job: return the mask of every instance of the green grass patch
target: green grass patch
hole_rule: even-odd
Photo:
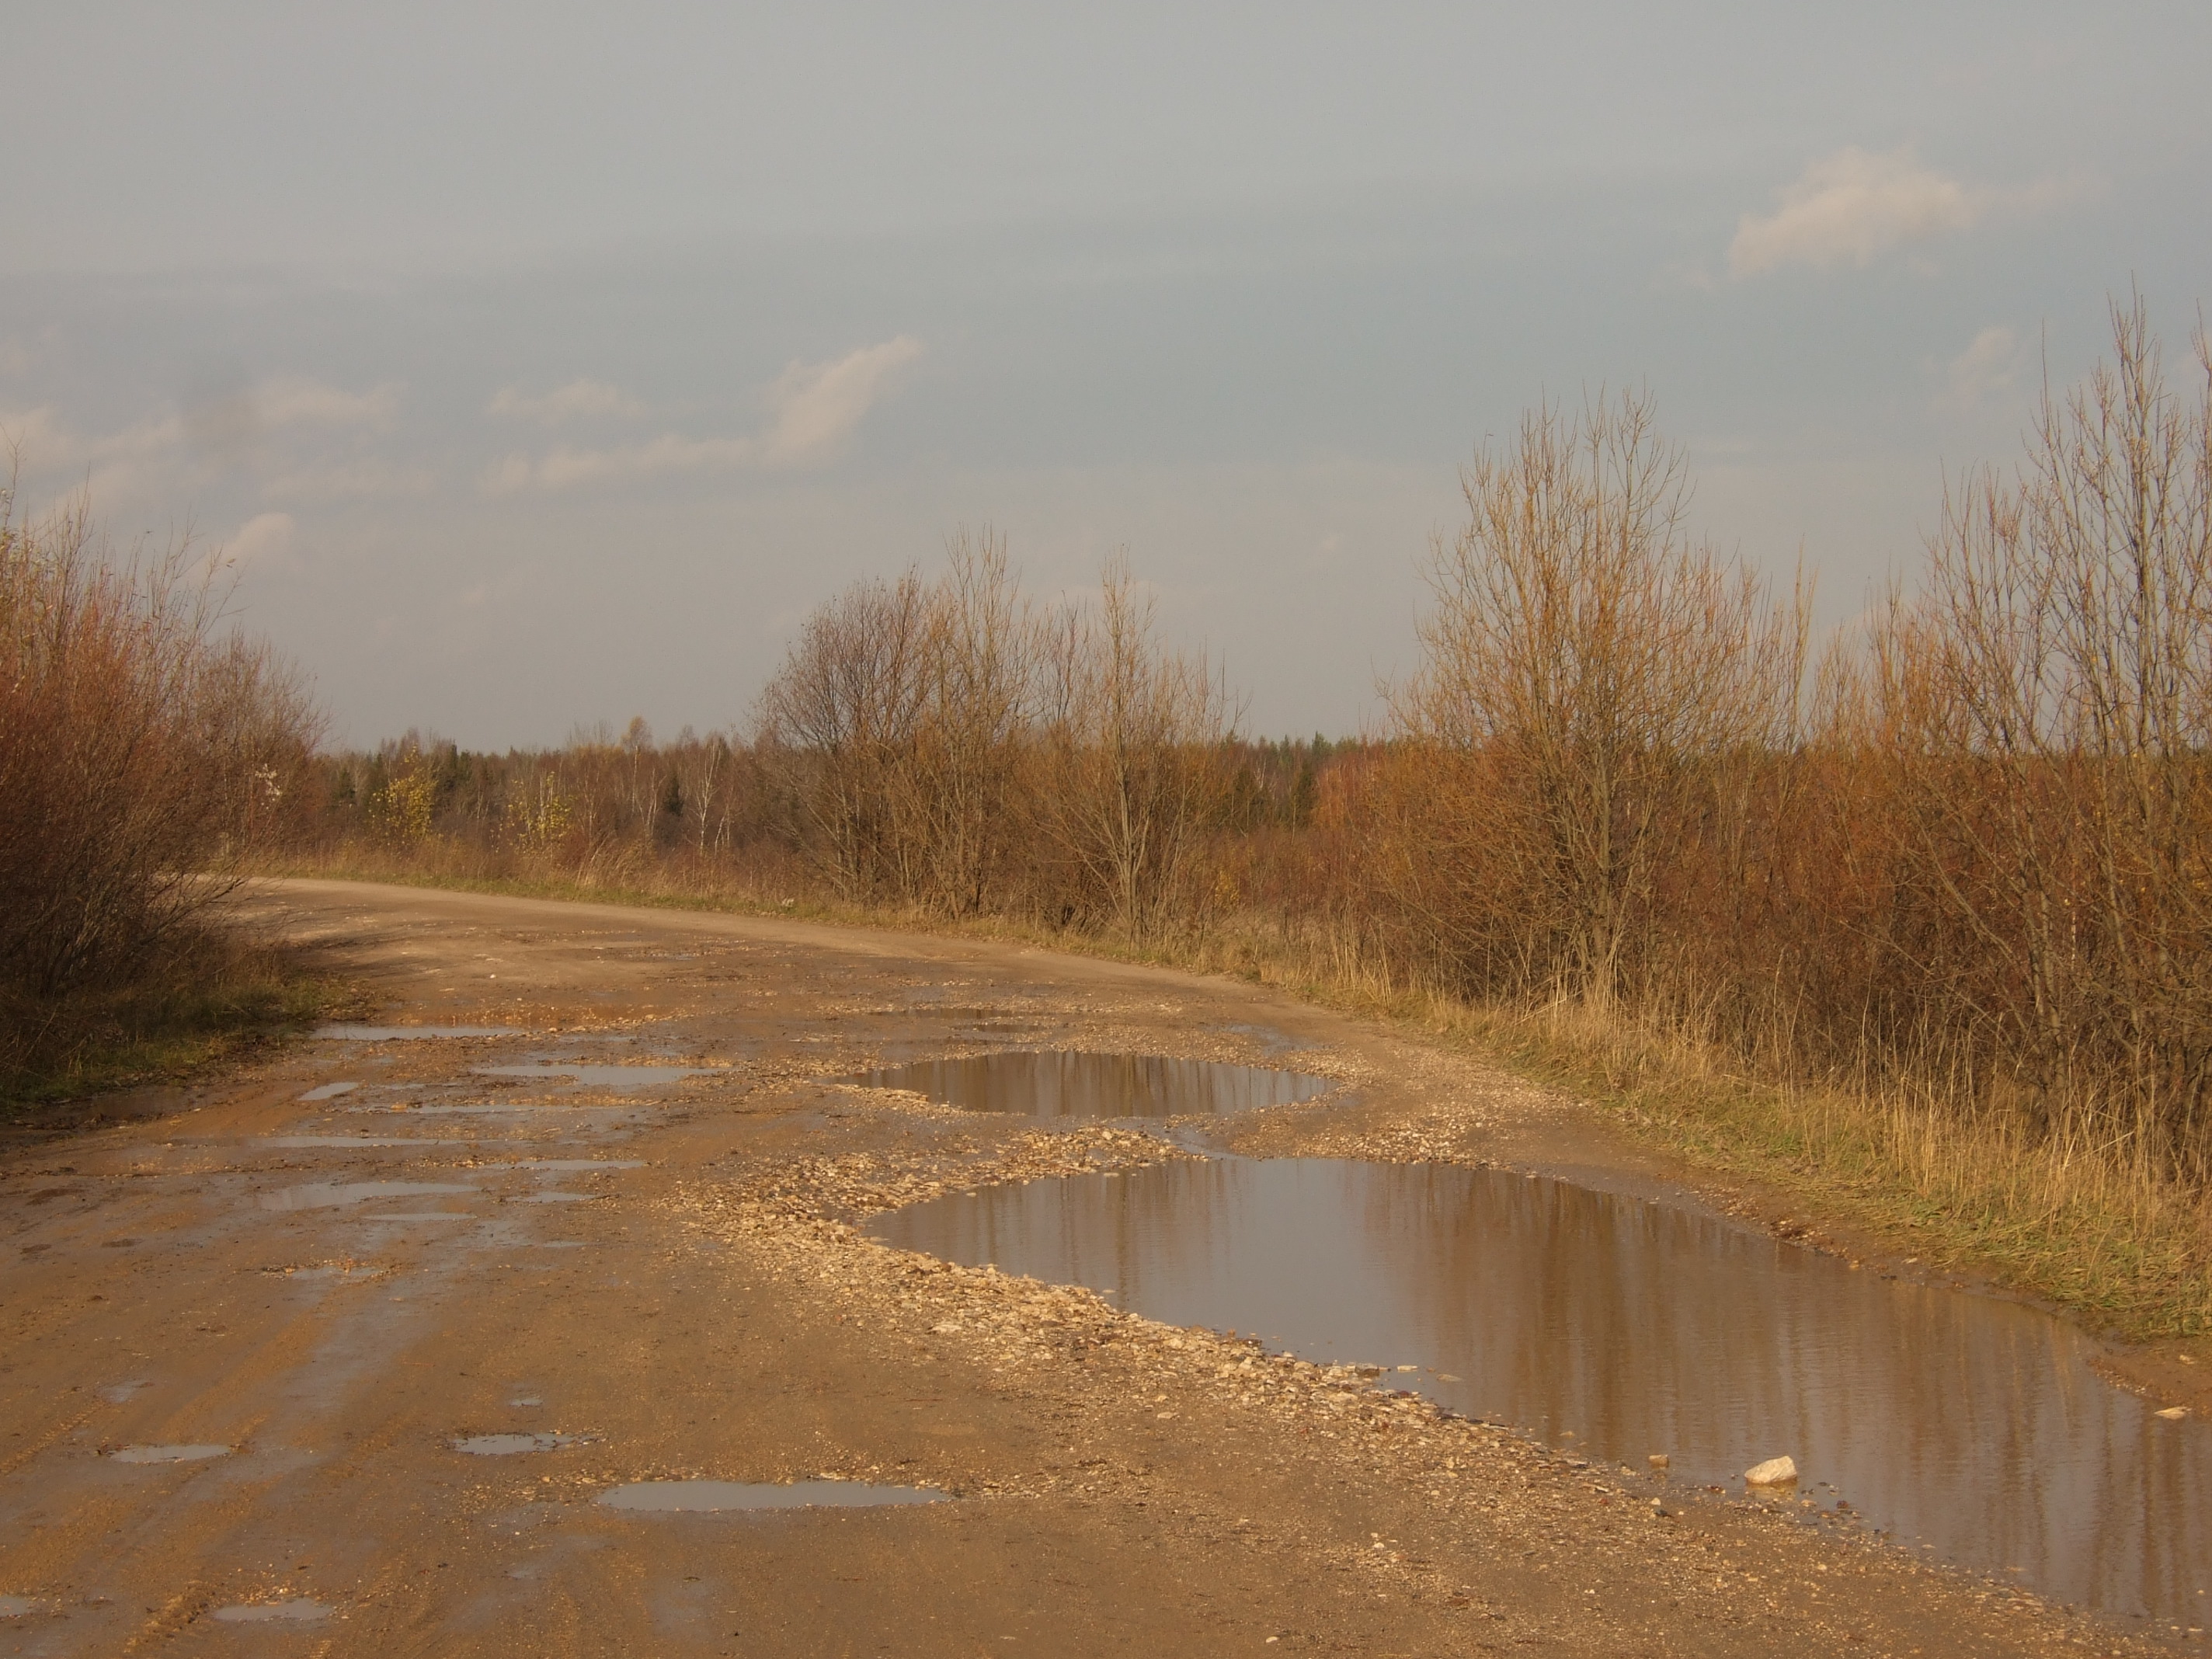
[[[11,1115],[129,1086],[187,1081],[308,1027],[356,1002],[352,988],[311,969],[295,953],[211,933],[191,940],[156,969],[126,984],[88,988],[58,1000],[14,995],[0,1000],[0,1111]]]

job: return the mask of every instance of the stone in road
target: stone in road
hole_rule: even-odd
[[[1664,1475],[1590,1468],[1346,1376],[1124,1315],[1092,1296],[931,1263],[866,1241],[850,1224],[873,1209],[984,1181],[1150,1161],[1173,1150],[1131,1130],[971,1115],[834,1081],[870,1066],[991,1047],[1067,1047],[1275,1063],[1293,1042],[1298,1064],[1359,1090],[1258,1113],[1232,1131],[1248,1149],[1559,1162],[1646,1189],[1662,1180],[1565,1103],[1458,1058],[1249,986],[994,944],[714,916],[301,881],[269,886],[246,906],[366,985],[391,1025],[511,1029],[513,1035],[313,1041],[193,1091],[108,1103],[106,1122],[16,1133],[1,1163],[0,1653],[525,1655],[1656,1652],[2005,1653],[2124,1646],[2121,1634],[1858,1540],[1663,1486]],[[740,1510],[602,1502],[618,1488],[686,1480],[780,1484],[822,1479],[935,1490],[948,1502]],[[627,1087],[601,1073],[487,1072],[539,1062],[690,1067]]]

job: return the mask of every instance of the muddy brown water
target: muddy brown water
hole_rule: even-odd
[[[1335,1086],[1334,1079],[1299,1073],[1162,1056],[1044,1050],[1006,1051],[959,1059],[933,1060],[873,1071],[844,1080],[872,1087],[909,1091],[963,1109],[1061,1119],[1221,1114],[1310,1099]]]
[[[2080,1606],[2201,1624],[2212,1593],[2212,1425],[2166,1419],[2093,1371],[2088,1339],[2039,1310],[1988,1297],[1899,1281],[1709,1216],[1544,1178],[1454,1166],[1224,1158],[1155,1166],[1126,1175],[1042,1181],[932,1200],[877,1218],[875,1237],[946,1260],[1096,1289],[1155,1321],[1246,1333],[1310,1360],[1417,1368],[1383,1377],[1474,1417],[1516,1426],[1592,1460],[1644,1470],[1648,1455],[1668,1455],[1670,1480],[1741,1490],[1745,1469],[1778,1454],[1795,1457],[1802,1484],[1773,1502],[1849,1507],[1905,1547]]]

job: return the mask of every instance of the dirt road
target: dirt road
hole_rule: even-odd
[[[1121,1166],[1170,1154],[1148,1135],[958,1113],[833,1081],[878,1061],[1026,1044],[1261,1061],[1285,1038],[1310,1045],[1299,1062],[1358,1089],[1257,1114],[1238,1131],[1246,1147],[1536,1162],[1649,1190],[1668,1179],[1561,1102],[1471,1063],[1246,986],[989,944],[320,882],[273,886],[248,906],[368,985],[390,1024],[514,1027],[514,1036],[310,1042],[207,1088],[116,1103],[119,1122],[11,1142],[1,1166],[0,1651],[21,1654],[903,1655],[1830,1651],[1941,1654],[2122,1650],[2141,1638],[1839,1532],[1576,1460],[1212,1334],[1150,1325],[1091,1296],[934,1264],[866,1241],[851,1223],[901,1200],[1026,1173]],[[951,1496],[927,1505],[708,1514],[623,1510],[603,1500],[627,1485],[691,1479],[775,1483],[818,1477],[932,1488]],[[483,1073],[545,1060],[696,1066],[686,1076]]]

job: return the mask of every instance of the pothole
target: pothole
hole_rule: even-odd
[[[227,1623],[315,1622],[326,1619],[333,1609],[326,1603],[303,1597],[257,1603],[234,1604],[213,1610],[212,1618]]]
[[[926,1504],[946,1500],[948,1495],[933,1488],[875,1486],[855,1482],[817,1480],[783,1484],[693,1480],[633,1483],[601,1492],[596,1502],[609,1508],[630,1511],[702,1513],[822,1508],[854,1508]]]
[[[1156,1055],[1048,1051],[1006,1051],[964,1058],[929,1060],[872,1071],[839,1080],[870,1087],[909,1091],[962,1109],[1040,1117],[1095,1119],[1224,1114],[1311,1099],[1338,1085],[1333,1079],[1307,1073]]]
[[[106,1455],[112,1462],[129,1464],[155,1464],[198,1462],[228,1455],[234,1449],[228,1444],[202,1443],[130,1444]]]
[[[374,1181],[370,1182],[311,1183],[261,1195],[259,1206],[266,1210],[285,1212],[346,1206],[376,1199],[474,1194],[477,1188],[464,1184]]]
[[[453,1449],[472,1455],[489,1456],[513,1455],[553,1450],[585,1442],[586,1437],[553,1432],[508,1432],[481,1434],[458,1437],[450,1442]]]

